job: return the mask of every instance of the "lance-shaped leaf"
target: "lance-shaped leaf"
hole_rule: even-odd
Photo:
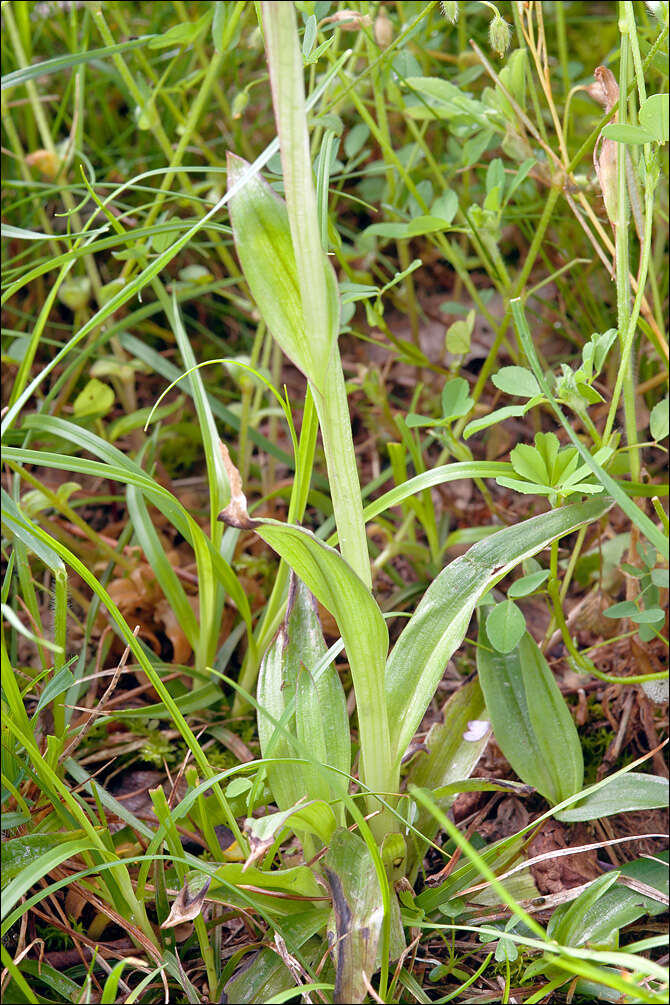
[[[313,752],[316,759],[347,773],[350,767],[350,744],[345,696],[335,668],[331,664],[313,686],[316,692],[315,699],[308,710],[307,696],[303,694],[298,716],[310,720],[300,723],[300,730],[296,733],[296,689],[299,678],[307,676],[311,682],[311,671],[323,656],[326,648],[314,599],[305,585],[293,575],[291,580],[286,616],[262,663],[257,686],[259,738],[263,757],[274,758],[301,756],[299,749],[291,743],[290,736],[297,736]],[[268,780],[279,809],[286,809],[306,795],[310,798],[329,798],[328,784],[319,772],[303,764],[268,764]],[[313,730],[323,736],[317,750],[311,745],[309,733]],[[282,722],[282,728],[276,727],[272,720]],[[338,735],[332,735],[336,725]]]
[[[331,772],[328,777],[310,766],[305,766],[306,772],[310,777],[308,792],[314,798],[329,800],[344,797],[348,791],[348,775],[351,765],[351,753],[350,732],[344,691],[335,666],[331,663],[316,682],[307,666],[301,668],[298,678],[296,693],[296,726],[299,739],[321,765],[337,768],[342,774]],[[342,804],[337,807],[340,823],[344,824],[344,808]]]
[[[263,2],[261,6],[266,52],[280,151],[286,202],[297,267],[306,331],[322,376],[324,376],[334,342],[339,332],[339,293],[333,283],[334,275],[322,247],[306,111],[303,57],[299,43],[296,12],[294,4]],[[309,375],[318,388],[319,381],[314,373]]]
[[[323,392],[326,372],[332,349],[339,331],[340,304],[336,276],[326,256],[320,253],[325,278],[326,300],[321,327],[312,331],[306,327],[295,256],[285,204],[263,179],[256,174],[228,201],[236,248],[242,269],[264,322],[286,355],[305,375],[318,391]],[[249,166],[242,158],[227,153],[228,189],[232,188]]]
[[[545,548],[554,540],[602,516],[612,504],[608,498],[564,507],[501,530],[472,546],[466,554],[452,562],[430,586],[398,640],[388,661],[385,686],[394,757],[398,763],[420,722],[440,680],[447,662],[464,638],[475,606],[486,591],[520,562]]]
[[[335,923],[335,936],[332,947],[336,963],[334,1003],[360,1003],[366,998],[367,989],[363,974],[370,979],[375,969],[380,932],[384,914],[381,890],[369,849],[360,837],[344,829],[339,829],[334,835],[324,862],[324,873],[331,890]]]
[[[476,679],[459,688],[446,703],[442,711],[441,720],[432,726],[425,741],[427,752],[420,751],[412,762],[407,775],[408,781],[420,787],[434,790],[468,778],[476,766],[488,742],[490,734],[480,682]],[[419,806],[419,814],[413,825],[428,838],[433,837],[439,826],[430,813]],[[423,843],[420,847],[413,847],[410,856],[411,868],[417,867],[424,847]],[[451,805],[457,793],[448,796],[443,805]]]
[[[343,639],[351,669],[357,704],[362,755],[363,778],[370,788],[377,791],[387,791],[391,761],[389,731],[384,690],[384,669],[388,645],[388,631],[380,608],[364,584],[339,553],[315,537],[311,532],[300,527],[271,520],[251,519],[248,515],[238,475],[228,458],[228,474],[232,490],[231,502],[219,517],[233,526],[255,530],[288,564],[335,619]]]
[[[303,528],[272,521],[258,521],[254,529],[296,572],[335,619],[343,639],[352,674],[357,704],[365,783],[372,789],[383,790],[387,784],[390,756],[389,729],[383,683],[385,662],[388,649],[388,630],[378,605],[363,583],[339,554]]]
[[[497,743],[518,776],[525,782],[533,786],[554,805],[581,790],[584,772],[582,750],[575,724],[546,660],[534,639],[526,632],[515,650],[506,654],[493,651],[483,624],[480,629],[477,656],[478,673]]]
[[[616,777],[611,780],[603,779],[600,788],[566,809],[559,811],[555,814],[557,819],[568,822],[587,821],[618,813],[667,807],[669,794],[668,779],[643,773],[630,772]]]

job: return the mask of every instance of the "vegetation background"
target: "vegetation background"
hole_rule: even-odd
[[[2,606],[3,1002],[306,1001],[470,1002],[667,1001],[667,592],[668,4],[663,2],[137,3],[2,2],[3,471]],[[340,302],[333,325],[341,360],[323,376],[307,348],[282,341],[281,318],[294,334],[320,310],[321,254],[332,262]],[[271,47],[276,8],[295,8],[299,74],[281,76],[291,45]],[[394,784],[373,784],[373,745],[401,733]],[[377,699],[367,657],[388,625],[391,653],[378,681],[400,675]],[[301,89],[307,92],[306,118],[283,119],[282,83]],[[293,223],[318,237],[318,254],[300,258]],[[287,609],[291,565],[321,601],[317,612],[295,582]],[[311,168],[299,179],[300,129],[308,128]],[[218,514],[242,497],[249,512],[226,527]],[[338,533],[353,579],[330,549]],[[267,193],[286,195],[287,220]]]

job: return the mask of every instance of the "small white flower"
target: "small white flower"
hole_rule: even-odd
[[[490,729],[490,722],[486,720],[472,720],[468,722],[468,729],[463,735],[464,740],[472,742],[476,742],[482,739]]]

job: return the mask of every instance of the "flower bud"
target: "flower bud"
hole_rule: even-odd
[[[232,106],[232,116],[234,120],[240,119],[249,102],[249,95],[246,89],[239,92],[235,95]]]
[[[62,164],[62,160],[55,151],[50,151],[43,149],[39,149],[27,155],[25,159],[26,163],[29,167],[33,167],[45,178],[50,181],[54,180],[60,172]]]
[[[501,59],[509,47],[511,40],[511,27],[502,17],[497,10],[489,26],[489,40],[492,48]]]
[[[322,19],[320,26],[330,23],[336,24],[341,30],[348,31],[355,31],[371,25],[373,19],[368,15],[364,15],[357,11],[350,9],[344,9]]]
[[[90,280],[86,277],[81,277],[77,278],[72,278],[64,282],[59,290],[58,297],[64,305],[74,312],[86,306],[90,298],[91,286]]]
[[[393,29],[392,24],[385,11],[384,7],[380,5],[379,12],[374,23],[374,34],[375,40],[380,48],[385,48],[389,46],[393,39]]]
[[[452,24],[456,24],[459,17],[459,9],[457,0],[442,0],[441,5],[442,12],[447,21]]]

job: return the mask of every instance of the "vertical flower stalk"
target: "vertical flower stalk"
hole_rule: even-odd
[[[371,589],[371,577],[360,490],[344,379],[337,342],[339,323],[339,305],[333,310],[332,269],[321,247],[306,116],[302,57],[298,45],[295,11],[293,3],[263,2],[261,7],[276,124],[279,140],[287,211],[297,270],[308,349],[305,371],[312,388],[323,439],[334,511],[342,555],[366,585]]]

